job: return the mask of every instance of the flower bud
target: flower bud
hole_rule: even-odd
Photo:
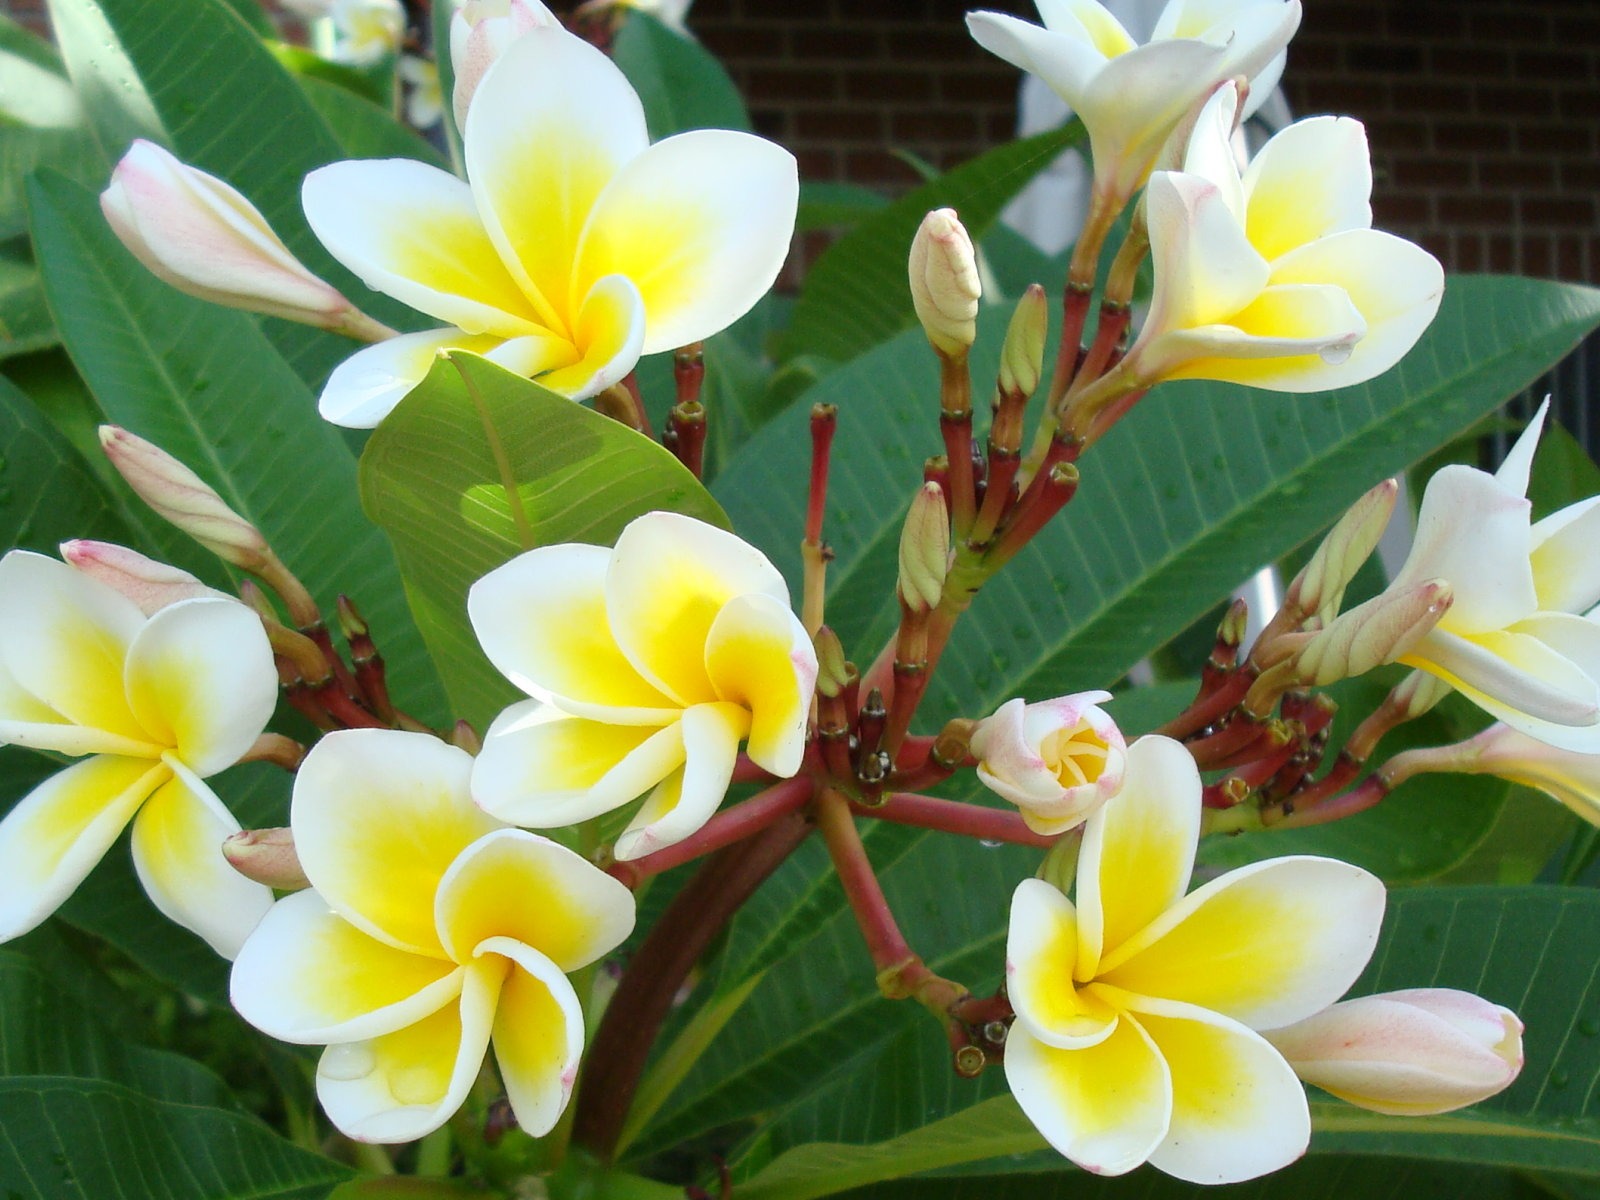
[[[1002,349],[998,380],[1001,391],[1029,396],[1037,389],[1041,376],[1048,329],[1049,301],[1042,286],[1034,284],[1028,287],[1018,302],[1009,325]]]
[[[828,698],[837,697],[857,676],[855,667],[847,661],[843,645],[837,634],[829,627],[825,625],[819,628],[813,639],[814,646],[818,662],[817,693]]]
[[[1362,675],[1378,666],[1401,658],[1436,626],[1450,607],[1453,594],[1450,583],[1436,578],[1406,588],[1392,589],[1339,616],[1329,627],[1313,636],[1296,658],[1296,676],[1302,684],[1321,686],[1341,679]]]
[[[1391,478],[1382,482],[1363,495],[1340,519],[1328,533],[1311,559],[1290,584],[1284,601],[1306,614],[1315,614],[1324,625],[1337,614],[1346,588],[1377,545],[1393,511],[1398,494],[1398,479]]]
[[[458,129],[464,129],[471,99],[485,73],[511,43],[532,29],[539,27],[561,27],[555,17],[539,0],[468,0],[452,17],[450,31],[450,48],[454,77],[452,104]]]
[[[298,859],[291,829],[282,827],[239,831],[222,842],[223,855],[234,869],[247,878],[281,891],[298,891],[310,886]]]
[[[1359,1107],[1390,1115],[1430,1115],[1458,1109],[1500,1092],[1515,1079],[1523,1064],[1522,1023],[1513,1012],[1471,994],[1448,989],[1414,989],[1342,1001],[1305,1020],[1264,1034],[1301,1078]]]
[[[903,603],[914,613],[926,613],[939,604],[949,564],[949,518],[942,490],[937,483],[925,483],[913,499],[902,533],[899,549],[899,569],[898,592]]]
[[[1495,723],[1464,744],[1462,761],[1451,769],[1472,773],[1486,773],[1545,792],[1590,823],[1600,825],[1600,754],[1587,754],[1551,746],[1500,723]]]
[[[60,548],[62,559],[82,573],[110,586],[135,604],[148,616],[180,600],[202,597],[234,599],[206,585],[186,571],[151,559],[133,550],[110,543],[80,539],[62,543]]]
[[[255,527],[232,510],[215,491],[186,466],[150,442],[114,425],[103,425],[99,429],[100,442],[109,460],[132,489],[158,514],[230,564],[256,573],[262,569],[271,553],[264,537]]]
[[[1096,705],[1111,698],[1107,691],[1080,693],[1032,704],[1014,698],[980,724],[970,739],[971,754],[978,759],[977,774],[986,786],[1020,809],[1025,823],[1036,832],[1054,836],[1080,823],[1116,793],[1122,782],[1127,744],[1113,720]]]
[[[939,353],[949,356],[964,355],[976,337],[975,322],[981,291],[973,244],[952,208],[929,211],[921,224],[911,246],[909,261],[909,283],[915,310],[929,341]]]
[[[340,329],[365,319],[340,292],[313,274],[293,256],[252,204],[226,183],[182,163],[163,148],[145,140],[136,140],[114,170],[109,187],[101,195],[101,209],[118,238],[149,271],[181,292],[209,301],[330,329]]]

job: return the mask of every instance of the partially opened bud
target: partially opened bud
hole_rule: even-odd
[[[1462,761],[1450,769],[1475,773],[1486,773],[1546,792],[1590,823],[1600,825],[1600,754],[1587,754],[1551,746],[1497,722],[1464,744]]]
[[[228,563],[258,573],[271,553],[263,535],[252,525],[232,510],[210,486],[183,464],[153,444],[116,426],[104,425],[99,430],[101,444],[109,460],[129,485],[154,511]]]
[[[1305,684],[1320,686],[1342,679],[1362,675],[1378,666],[1399,660],[1436,626],[1450,607],[1453,593],[1449,582],[1435,578],[1404,589],[1392,589],[1343,614],[1309,641],[1296,658],[1296,677]]]
[[[1398,479],[1391,478],[1382,482],[1363,495],[1340,519],[1328,533],[1311,559],[1291,583],[1286,595],[1286,603],[1293,603],[1305,614],[1315,613],[1324,624],[1332,619],[1338,611],[1346,588],[1377,545],[1391,517],[1398,494]]]
[[[464,129],[470,103],[479,83],[489,68],[512,42],[530,30],[539,27],[559,27],[559,22],[540,0],[469,0],[451,17],[450,48],[454,77],[452,101],[457,127]]]
[[[1020,809],[1025,823],[1036,832],[1052,836],[1077,825],[1113,796],[1121,785],[1126,755],[1126,742],[1113,720],[1096,705],[1111,698],[1108,692],[1080,693],[1032,704],[1014,698],[981,723],[970,739],[970,753],[978,759],[977,774],[984,784]]]
[[[110,586],[134,603],[148,616],[178,601],[200,597],[234,599],[204,584],[190,573],[147,557],[136,551],[110,543],[80,539],[62,543],[60,548],[62,559],[82,573]]]
[[[940,601],[949,564],[949,518],[942,490],[937,483],[925,483],[914,498],[903,529],[899,549],[899,571],[898,592],[903,603],[914,613],[924,613],[936,607]]]
[[[1427,1115],[1455,1110],[1500,1092],[1515,1079],[1523,1064],[1522,1023],[1513,1012],[1471,994],[1447,989],[1414,989],[1342,1001],[1299,1023],[1263,1033],[1301,1078],[1359,1107],[1390,1115]]]
[[[310,885],[298,858],[291,829],[282,827],[239,831],[222,841],[222,853],[232,867],[247,878],[281,891],[298,891]]]
[[[932,346],[941,353],[950,356],[966,354],[976,337],[975,322],[981,290],[972,241],[952,209],[944,208],[927,213],[911,245],[908,268],[910,288],[916,313]]]
[[[336,330],[367,321],[339,291],[313,274],[291,254],[253,205],[225,182],[186,165],[155,143],[137,139],[116,167],[101,200],[101,209],[118,238],[151,273],[184,293],[219,304]]]

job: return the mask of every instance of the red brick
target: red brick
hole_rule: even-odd
[[[1549,239],[1535,236],[1524,236],[1521,247],[1520,262],[1518,268],[1519,272],[1541,277],[1549,277],[1555,273],[1555,256]]]
[[[1444,260],[1446,268],[1458,271],[1480,271],[1484,269],[1486,261],[1483,243],[1480,238],[1469,235],[1462,235],[1452,239],[1452,254],[1449,259]]]
[[[1511,226],[1515,218],[1515,206],[1511,197],[1475,195],[1453,195],[1440,196],[1436,203],[1438,218],[1441,224],[1483,227]]]
[[[1565,228],[1592,228],[1596,221],[1596,205],[1594,199],[1589,197],[1577,198],[1532,197],[1524,196],[1520,201],[1520,214],[1524,224]]]
[[[843,79],[846,101],[894,104],[920,104],[932,100],[935,92],[934,73],[927,70],[888,72],[879,70],[869,72],[849,73]]]
[[[1556,166],[1547,158],[1518,158],[1492,159],[1484,158],[1477,161],[1477,175],[1480,186],[1496,191],[1525,192],[1536,189],[1553,189],[1556,185]]]
[[[1432,209],[1428,197],[1421,195],[1396,194],[1385,191],[1374,195],[1375,226],[1399,232],[1402,227],[1429,227],[1432,223]]]
[[[1548,88],[1531,85],[1498,86],[1481,84],[1475,87],[1475,109],[1482,114],[1492,116],[1531,117],[1548,117],[1556,115],[1556,94]]]
[[[1507,153],[1511,148],[1509,127],[1501,123],[1482,121],[1459,121],[1439,119],[1433,128],[1433,145],[1436,150],[1457,153]]]
[[[1519,50],[1515,57],[1515,70],[1519,77],[1537,79],[1551,82],[1562,79],[1578,80],[1590,78],[1594,61],[1592,55],[1579,50]]]
[[[1514,139],[1517,150],[1522,153],[1565,155],[1573,154],[1584,155],[1592,153],[1594,149],[1593,129],[1581,126],[1541,125],[1528,124],[1517,126],[1514,131]]]
[[[1416,158],[1400,156],[1393,161],[1390,171],[1395,184],[1406,189],[1437,188],[1459,189],[1470,186],[1473,174],[1472,163],[1461,157],[1439,158]]]
[[[1556,239],[1555,246],[1556,255],[1555,272],[1556,277],[1567,281],[1588,282],[1591,277],[1586,251],[1587,246],[1584,238],[1573,236],[1564,236]]]
[[[1495,235],[1487,238],[1486,247],[1487,251],[1486,264],[1488,270],[1496,272],[1511,272],[1519,269],[1519,258],[1516,245],[1509,235]]]
[[[859,144],[864,141],[881,142],[884,138],[884,113],[868,109],[849,111],[841,109],[827,109],[816,111],[801,111],[794,114],[793,126],[796,138]]]
[[[750,85],[745,90],[746,100],[752,104],[769,104],[786,101],[813,102],[833,102],[841,92],[840,80],[836,72],[824,69],[768,66],[752,74]]]
[[[1437,77],[1466,77],[1488,79],[1502,79],[1511,76],[1511,56],[1509,51],[1478,46],[1472,47],[1435,47],[1431,57],[1431,67]]]

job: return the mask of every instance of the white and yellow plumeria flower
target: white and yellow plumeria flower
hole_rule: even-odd
[[[642,105],[620,70],[599,50],[559,29],[535,26],[508,47],[483,76],[471,100],[463,133],[468,183],[433,167],[405,159],[335,163],[309,174],[302,191],[307,220],[330,251],[368,284],[449,325],[445,328],[401,336],[364,349],[335,370],[321,395],[321,413],[336,424],[375,426],[426,373],[441,349],[469,349],[574,399],[594,395],[622,379],[642,355],[700,341],[737,320],[772,285],[787,252],[798,201],[796,164],[789,152],[750,134],[717,130],[692,131],[649,145]]]
[[[1199,101],[1222,81],[1241,75],[1251,80],[1252,103],[1258,106],[1270,95],[1282,71],[1285,47],[1300,23],[1299,0],[1169,0],[1149,42],[1141,46],[1097,0],[1035,0],[1044,28],[998,12],[969,12],[966,22],[974,38],[986,49],[1046,82],[1081,119],[1090,137],[1096,193],[1120,207],[1147,177],[1169,135]]]
[[[1561,749],[1540,741],[1498,722],[1455,749],[1456,753],[1445,759],[1440,769],[1456,772],[1489,774],[1545,792],[1591,824],[1600,825],[1600,752],[1584,753]],[[1415,755],[1425,760],[1434,751],[1423,749],[1399,757]]]
[[[473,796],[487,811],[516,824],[549,829],[586,820],[650,793],[614,848],[617,859],[634,859],[690,835],[711,816],[727,791],[742,739],[752,760],[778,777],[791,777],[801,765],[817,663],[811,640],[791,610],[785,581],[763,554],[731,534],[682,515],[656,511],[630,522],[613,549],[573,544],[534,548],[476,582],[468,596],[468,614],[490,662],[534,699],[508,708],[489,729],[473,773]]]
[[[1018,698],[1008,701],[976,728],[969,742],[981,782],[1018,808],[1026,824],[1037,833],[1054,836],[1075,826],[1116,793],[1122,782],[1127,743],[1119,729],[1098,704],[1112,699],[1108,691],[1080,693],[1029,704]]]
[[[362,66],[375,64],[397,53],[405,32],[406,12],[399,0],[334,0],[328,10],[334,36],[330,57],[336,61]]]
[[[275,707],[279,682],[260,618],[236,599],[204,597],[180,600],[148,615],[131,598],[53,558],[14,550],[0,560],[0,742],[82,758],[24,796],[0,825],[0,941],[16,937],[36,927],[68,897],[132,820],[132,849],[138,877],[158,909],[205,939],[219,953],[230,958],[271,903],[271,891],[236,874],[222,857],[221,842],[241,827],[202,780],[236,763],[262,732]]]
[[[439,1127],[459,1108],[476,1079],[490,1043],[520,1127],[536,1137],[550,1131],[569,1099],[583,1045],[582,1006],[566,974],[598,959],[629,935],[635,915],[631,892],[578,855],[538,835],[504,827],[471,803],[469,755],[430,736],[382,729],[331,733],[310,752],[297,774],[291,816],[295,849],[312,888],[278,900],[242,949],[232,972],[231,999],[246,1020],[282,1041],[327,1045],[317,1070],[318,1099],[334,1124],[353,1139],[378,1142],[412,1141]]]
[[[1274,136],[1241,175],[1230,142],[1237,106],[1237,88],[1229,82],[1208,101],[1192,135],[1182,171],[1153,174],[1145,198],[1155,275],[1150,315],[1128,357],[1129,371],[1146,383],[1166,378],[1207,378],[1296,393],[1361,383],[1390,368],[1415,343],[1436,313],[1443,289],[1443,270],[1432,256],[1410,242],[1370,228],[1371,169],[1364,128],[1352,118],[1321,117],[1298,122]]]
[[[1438,625],[1399,661],[1431,672],[1510,727],[1553,746],[1584,753],[1600,753],[1600,623],[1580,616],[1600,598],[1600,498],[1587,499],[1532,524],[1530,503],[1525,498],[1530,466],[1547,405],[1529,425],[1496,475],[1462,465],[1445,466],[1430,479],[1421,504],[1414,548],[1389,590],[1399,591],[1428,579],[1444,578],[1453,586],[1454,602]]]
[[[1354,982],[1374,949],[1384,906],[1384,886],[1366,871],[1332,860],[1305,856],[1267,860],[1231,872],[1186,895],[1200,829],[1201,781],[1192,758],[1178,742],[1150,735],[1130,745],[1122,790],[1087,820],[1079,862],[1076,904],[1037,878],[1023,882],[1014,893],[1007,950],[1008,993],[1017,1017],[1007,1039],[1004,1063],[1009,1084],[1023,1110],[1054,1147],[1090,1172],[1120,1174],[1146,1162],[1187,1181],[1213,1183],[1245,1180],[1279,1168],[1303,1154],[1309,1135],[1308,1103],[1292,1069],[1257,1031],[1289,1024],[1326,1008]]]

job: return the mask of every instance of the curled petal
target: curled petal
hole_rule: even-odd
[[[792,154],[775,144],[749,134],[724,130],[696,130],[662,140],[625,165],[596,200],[582,234],[574,280],[574,302],[596,281],[612,274],[624,275],[638,287],[647,317],[643,353],[655,353],[704,339],[733,323],[770,289],[788,253],[798,202],[797,166]]]
[[[233,966],[230,984],[232,1004],[248,1022],[272,1036],[298,1045],[364,1041],[409,1026],[451,1003],[462,989],[463,973],[458,965],[442,958],[413,954],[374,939],[345,920],[314,890],[302,890],[276,902],[244,943]]]
[[[782,576],[761,552],[728,532],[692,518],[669,512],[651,512],[629,523],[613,549],[605,584],[605,607],[616,643],[640,674],[680,704],[689,705],[718,698],[707,671],[706,648],[712,624],[723,607],[737,596],[760,592],[788,606],[788,592]]]
[[[142,803],[173,774],[165,764],[144,759],[99,755],[65,769],[43,782],[22,798],[0,824],[0,941],[18,937],[34,928],[56,909],[97,864]]]
[[[1506,455],[1493,477],[1507,492],[1517,496],[1526,497],[1533,461],[1548,413],[1550,401],[1547,397]]]
[[[469,335],[452,328],[405,334],[363,348],[336,367],[324,386],[319,401],[319,413],[331,423],[350,428],[374,428],[426,376],[441,353],[455,349],[487,354],[502,344],[500,337]]]
[[[1166,1063],[1137,1020],[1124,1017],[1104,1040],[1083,1049],[1061,1049],[1037,1040],[1020,1021],[1007,1038],[1004,1068],[1010,1089],[1030,1121],[1057,1150],[1089,1172],[1106,1175],[1124,1174],[1144,1162],[1166,1138],[1173,1110],[1173,1081]]]
[[[1099,998],[1091,987],[1080,991],[1074,984],[1072,974],[1077,954],[1077,914],[1070,900],[1050,884],[1034,878],[1020,882],[1013,896],[1006,953],[1007,994],[1020,1022],[1040,1041],[1056,1048],[1079,1049],[1096,1044],[1112,1034],[1118,1020],[1116,1010]]]
[[[133,822],[132,849],[136,872],[148,895],[164,915],[201,936],[222,957],[233,960],[245,940],[274,902],[271,889],[234,871],[221,851],[223,840],[240,829],[240,825],[205,784],[181,763],[172,763],[176,776],[155,791],[138,813]]]
[[[468,784],[473,759],[463,751],[431,737],[391,730],[352,730],[327,734],[309,753],[297,773],[291,807],[291,823],[301,864],[312,885],[338,913],[362,931],[401,950],[445,958],[435,927],[434,902],[440,880],[462,850],[483,835],[503,826],[471,802]]]
[[[1079,947],[1074,977],[1083,982],[1096,977],[1103,960],[1177,902],[1188,886],[1199,834],[1201,782],[1193,758],[1181,744],[1160,736],[1146,736],[1129,746],[1124,784],[1116,797],[1092,815],[1086,823],[1078,870]]]
[[[648,335],[646,309],[637,287],[629,277],[614,274],[602,277],[594,283],[575,310],[572,332],[576,360],[540,373],[536,381],[550,390],[577,400],[593,396],[620,382],[637,364]]]
[[[1600,544],[1600,495],[1567,507],[1546,517],[1533,526],[1530,562],[1540,608],[1547,611],[1574,613],[1585,612],[1600,601],[1600,555],[1593,554],[1593,547]]]
[[[1302,856],[1275,858],[1234,870],[1188,894],[1101,961],[1099,980],[1129,993],[1198,1006],[1257,1028],[1271,1028],[1298,1020],[1329,1005],[1347,990],[1365,966],[1375,946],[1385,903],[1384,885],[1368,872],[1335,860]]]
[[[1600,825],[1600,753],[1584,753],[1556,748],[1503,724],[1495,724],[1466,744],[1476,751],[1462,769],[1491,773],[1514,782],[1544,791],[1592,824]]]
[[[349,1042],[328,1046],[317,1066],[317,1095],[326,1114],[343,1133],[357,1141],[394,1143],[416,1140],[438,1128],[462,1105],[480,1071],[491,1034],[498,997],[506,972],[506,960],[495,958],[466,969],[458,1004],[447,1004],[410,1025],[364,1042]]]
[[[738,705],[718,702],[695,705],[684,710],[682,725],[686,759],[684,767],[658,785],[614,845],[616,858],[627,862],[677,842],[699,829],[712,815],[727,793],[738,752],[738,743],[750,730],[750,714]]]
[[[1064,18],[1052,22],[1052,13],[1046,9],[1040,10],[1049,28],[1043,28],[1007,14],[985,11],[968,13],[966,19],[969,32],[980,46],[1013,65],[1042,79],[1071,107],[1076,109],[1093,78],[1105,65],[1108,55],[1089,38],[1085,29],[1079,37],[1073,35],[1083,28],[1061,5]]]
[[[1228,322],[1258,296],[1270,279],[1269,265],[1249,242],[1219,186],[1198,176],[1158,171],[1151,179],[1146,195],[1149,231],[1157,281],[1150,315],[1138,343],[1153,342],[1159,334]]]
[[[1371,228],[1371,166],[1364,126],[1350,117],[1319,117],[1293,123],[1272,138],[1252,160],[1242,179],[1248,197],[1244,226],[1252,245],[1269,261],[1317,239],[1346,230]]]
[[[752,760],[779,777],[791,777],[800,767],[805,745],[807,720],[818,669],[815,650],[805,628],[785,604],[761,592],[734,597],[718,612],[707,634],[705,657],[707,674],[719,699],[744,706],[751,714],[748,751]]]
[[[152,616],[130,645],[125,671],[128,701],[141,725],[176,755],[188,769],[203,779],[237,762],[262,733],[276,706],[279,687],[272,651],[258,614],[233,599],[194,598],[169,605]]]
[[[592,818],[632,801],[677,769],[684,760],[683,735],[676,712],[666,726],[619,725],[568,716],[557,709],[532,701],[507,708],[492,724],[473,768],[472,789],[475,802],[500,819],[534,828],[556,828]]]
[[[535,951],[562,972],[581,968],[619,945],[633,929],[635,909],[631,891],[580,855],[550,840],[521,830],[505,829],[486,834],[460,855],[441,881],[436,902],[438,928],[448,954],[461,963],[484,951],[483,942],[510,939]]]
[[[522,943],[506,938],[491,938],[478,947],[481,953],[503,955],[514,964],[501,990],[492,1033],[495,1056],[511,1105],[521,1128],[531,1136],[540,1137],[553,1128],[570,1098],[583,1046],[584,1026],[582,1007],[569,981],[554,964]]]

